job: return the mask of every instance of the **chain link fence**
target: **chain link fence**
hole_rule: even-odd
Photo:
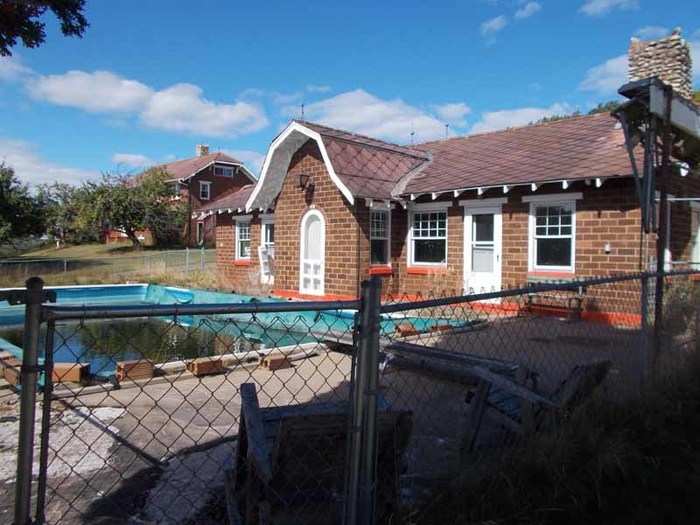
[[[59,276],[66,279],[87,278],[105,276],[111,279],[122,279],[136,276],[168,274],[177,277],[186,277],[192,274],[215,270],[216,262],[216,250],[203,248],[193,249],[187,248],[183,250],[161,251],[152,254],[146,251],[141,255],[97,257],[31,259],[27,258],[19,258],[0,260],[0,282],[8,286],[21,285],[30,275]]]
[[[698,273],[681,271],[665,274],[641,274],[536,285],[493,293],[448,297],[382,297],[379,280],[364,282],[361,300],[340,302],[260,302],[215,305],[80,307],[43,304],[36,289],[28,291],[24,360],[21,366],[21,436],[17,462],[16,523],[28,523],[33,508],[37,523],[301,523],[421,523],[420,514],[460,472],[489,456],[494,457],[527,436],[551,430],[594,396],[614,404],[637,396],[649,380],[683,365],[684,358],[697,346],[700,325]],[[36,418],[34,397],[37,385],[41,400]]]

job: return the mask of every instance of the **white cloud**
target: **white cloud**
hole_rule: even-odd
[[[411,131],[415,131],[415,140],[419,142],[443,137],[445,132],[444,124],[434,116],[399,99],[383,100],[361,89],[347,92],[305,106],[305,119],[330,126],[406,144],[409,140]],[[290,107],[285,109],[287,116],[295,116],[298,112],[298,108]]]
[[[546,108],[529,107],[489,112],[484,112],[481,116],[481,120],[470,129],[470,133],[480,133],[504,129],[511,127],[522,126],[538,120],[544,117],[550,117],[554,115],[565,114],[569,113],[573,110],[566,104],[556,103]]]
[[[589,16],[596,16],[603,15],[615,9],[626,10],[636,9],[639,8],[639,4],[638,0],[586,0],[579,10],[581,12]]]
[[[212,136],[235,136],[259,130],[267,125],[268,121],[264,111],[259,105],[240,101],[233,104],[221,104],[212,102],[202,97],[202,90],[198,86],[184,83],[177,84],[153,94],[140,115],[142,122],[149,127],[169,131]]]
[[[507,19],[503,14],[494,18],[490,19],[486,21],[481,24],[480,29],[482,36],[487,36],[492,35],[500,31],[507,26]]]
[[[131,168],[138,168],[156,165],[156,162],[149,157],[141,154],[123,153],[115,153],[112,157],[112,162],[115,164]]]
[[[538,2],[532,1],[528,2],[516,11],[514,15],[516,19],[522,19],[527,18],[533,15],[541,10],[543,6]]]
[[[253,150],[223,150],[223,151],[244,163],[249,170],[253,172],[257,176],[260,174],[265,155]]]
[[[32,74],[32,70],[23,64],[18,56],[0,56],[0,81],[6,81],[8,82],[20,80]]]
[[[449,124],[460,127],[465,125],[466,121],[465,117],[471,112],[471,108],[463,102],[456,103],[448,103],[440,105],[435,105],[431,107],[438,117]]]
[[[651,40],[661,38],[667,36],[670,32],[668,28],[661,26],[645,26],[635,31],[635,36],[645,40]]]
[[[75,70],[62,74],[44,76],[36,75],[26,80],[26,86],[32,97],[58,105],[76,108],[86,112],[138,116],[145,126],[167,131],[208,136],[235,136],[260,130],[268,124],[267,116],[259,104],[239,100],[232,103],[217,103],[204,98],[202,90],[199,86],[185,83],[176,84],[161,90],[156,90],[138,81],[125,78],[108,71],[87,72]]]
[[[628,60],[626,54],[608,60],[600,65],[591,68],[587,71],[583,80],[579,85],[579,89],[586,91],[592,91],[601,94],[612,94],[616,93],[618,88],[628,81]]]
[[[327,85],[320,85],[310,84],[306,86],[306,91],[310,93],[326,93],[331,91],[332,90],[331,86]]]
[[[153,90],[147,86],[137,81],[126,79],[108,71],[97,71],[90,73],[74,70],[63,74],[36,77],[27,84],[30,93],[34,98],[47,101],[57,105],[72,107],[96,113],[131,112],[140,110],[149,100],[153,95]]]
[[[37,152],[35,146],[25,141],[0,138],[0,161],[13,168],[21,181],[34,185],[44,183],[60,182],[76,184],[85,180],[99,176],[99,172],[62,166],[45,159]]]

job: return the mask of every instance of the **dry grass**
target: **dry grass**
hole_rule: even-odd
[[[684,366],[650,386],[641,399],[620,405],[601,399],[593,399],[552,432],[540,434],[510,450],[479,458],[451,489],[435,498],[430,506],[412,517],[411,523],[442,524],[446,523],[475,524],[580,524],[599,523],[634,524],[674,524],[695,523],[700,512],[700,413],[700,356],[695,352],[685,356]]]

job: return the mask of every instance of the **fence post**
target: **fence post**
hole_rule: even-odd
[[[53,359],[54,345],[55,323],[54,319],[47,322],[44,358],[44,374],[43,397],[41,427],[40,432],[39,471],[37,486],[36,513],[35,525],[42,525],[45,521],[45,508],[47,485],[47,477],[51,410],[53,391],[53,370],[54,366]]]
[[[203,245],[200,250],[200,271],[204,273],[205,268],[206,258],[205,249]]]
[[[26,281],[25,320],[23,342],[23,358],[21,369],[20,417],[15,502],[15,514],[14,521],[15,525],[27,525],[31,523],[31,490],[33,463],[36,397],[37,390],[39,333],[42,320],[43,280],[38,277],[32,277]]]
[[[643,363],[642,364],[642,381],[646,381],[650,376],[650,372],[652,364],[652,341],[650,341],[651,334],[649,320],[649,280],[650,278],[648,273],[643,273],[641,279],[641,294],[640,299],[641,303],[640,307],[641,319],[641,346]]]
[[[185,275],[189,275],[189,270],[190,252],[189,247],[185,247]]]
[[[348,499],[346,505],[346,525],[370,525],[374,522],[376,486],[377,404],[377,396],[379,349],[379,323],[381,299],[381,280],[376,276],[361,284],[361,305],[359,314],[358,338],[356,345],[357,357],[355,375],[355,383],[352,390],[353,398],[349,461],[348,490]]]

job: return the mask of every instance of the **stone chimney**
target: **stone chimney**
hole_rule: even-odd
[[[196,156],[199,157],[210,154],[209,153],[209,145],[200,144],[196,144]]]
[[[630,42],[629,51],[629,76],[631,81],[655,77],[672,86],[676,93],[688,99],[692,99],[692,63],[689,44],[681,37],[681,28],[675,28],[671,35],[654,41],[644,41],[633,37]]]

